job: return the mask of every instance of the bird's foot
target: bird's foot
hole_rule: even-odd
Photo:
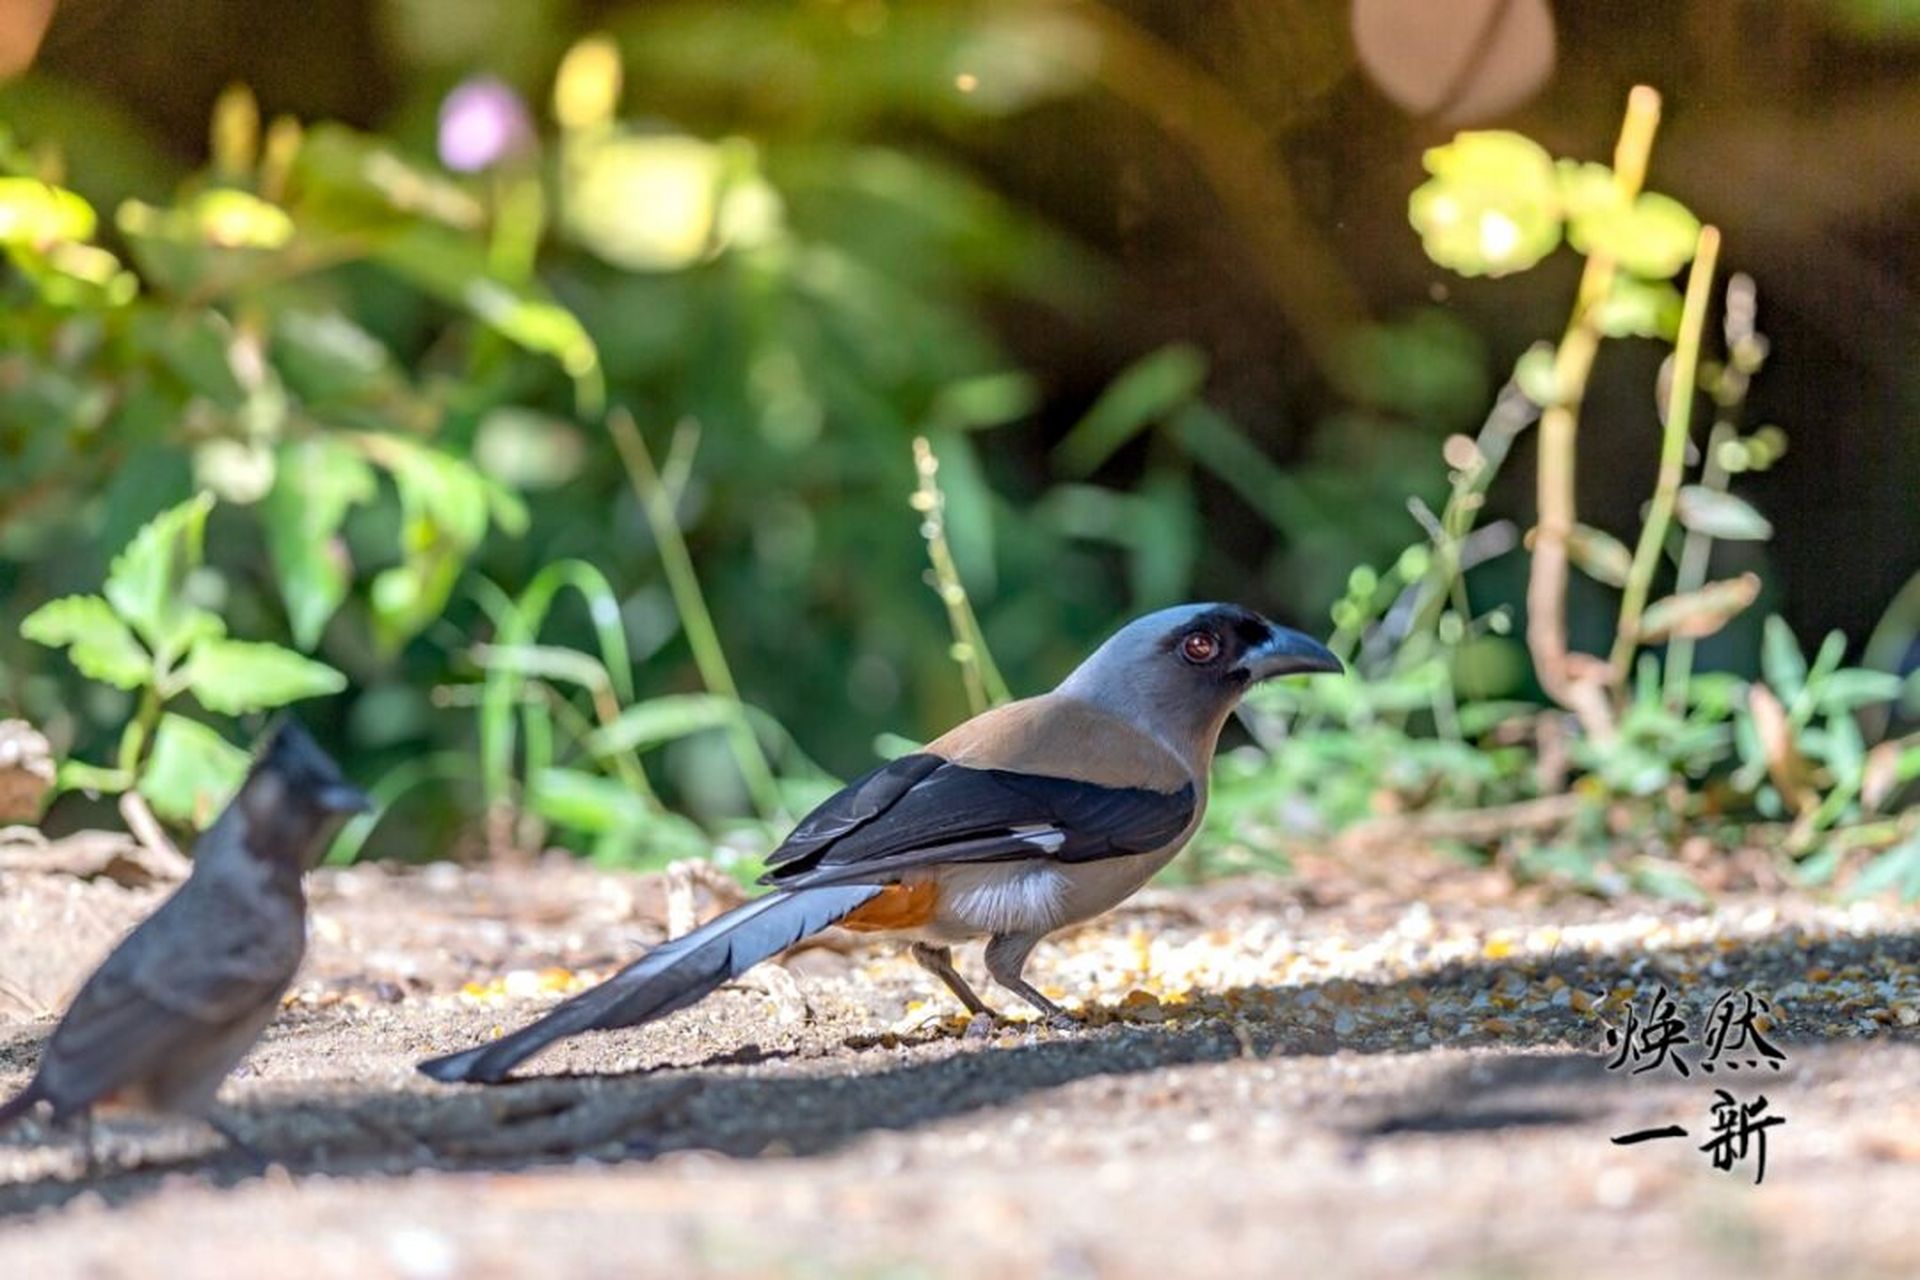
[[[1058,1031],[1074,1030],[1080,1026],[1079,1020],[1025,981],[1000,978],[1001,984],[1019,996],[1041,1015],[1041,1021],[1051,1029]]]
[[[266,1155],[248,1141],[234,1129],[230,1122],[209,1116],[206,1122],[226,1143],[230,1148],[251,1163],[256,1174],[265,1174],[273,1163]]]

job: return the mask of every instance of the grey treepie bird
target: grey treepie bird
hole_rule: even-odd
[[[924,747],[860,777],[814,810],[770,856],[769,893],[657,948],[592,990],[569,999],[535,1022],[494,1042],[422,1063],[420,1070],[441,1081],[495,1082],[551,1042],[580,1032],[636,1025],[686,1007],[753,965],[832,925],[906,936],[915,958],[976,1015],[989,1010],[952,966],[952,944],[985,937],[985,966],[995,981],[1058,1023],[1068,1016],[1022,978],[1025,962],[1040,938],[1106,911],[1132,894],[1181,850],[1202,820],[1216,738],[1247,688],[1271,677],[1344,669],[1325,646],[1236,605],[1194,604],[1154,612],[1123,627],[1049,694],[1014,702],[976,716]]]
[[[246,1146],[212,1118],[216,1090],[270,1022],[305,953],[307,914],[301,876],[321,855],[341,819],[368,806],[366,798],[297,724],[287,719],[269,736],[235,798],[196,844],[189,879],[118,945],[85,983],[44,1047],[31,1083],[0,1109],[0,1128],[45,1102],[56,1125],[105,1105],[205,1119],[237,1146]]]

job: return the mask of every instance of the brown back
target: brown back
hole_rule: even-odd
[[[964,766],[1018,771],[1052,777],[1070,778],[1109,787],[1143,787],[1171,793],[1195,781],[1181,761],[1157,740],[1126,721],[1078,699],[1048,694],[1003,705],[969,720],[929,744],[925,751]]]

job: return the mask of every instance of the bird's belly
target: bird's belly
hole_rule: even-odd
[[[141,1083],[144,1108],[200,1118],[211,1112],[221,1083],[251,1050],[265,1027],[279,1011],[283,986],[267,990],[257,1008],[222,1028],[206,1030],[196,1041],[157,1065]]]
[[[938,903],[928,933],[955,941],[984,935],[1048,932],[1062,924],[1072,887],[1069,877],[1057,864],[1039,861],[952,865],[939,870],[934,878],[938,886]]]
[[[935,874],[939,899],[924,932],[936,941],[957,941],[984,935],[1045,934],[1103,913],[1135,892],[1176,853],[1178,845],[1164,851],[1071,864],[1040,860],[948,866]]]

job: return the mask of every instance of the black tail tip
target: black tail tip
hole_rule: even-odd
[[[480,1049],[472,1049],[420,1061],[416,1065],[416,1070],[427,1077],[443,1083],[496,1083],[504,1073],[483,1071],[481,1067],[484,1046]]]

